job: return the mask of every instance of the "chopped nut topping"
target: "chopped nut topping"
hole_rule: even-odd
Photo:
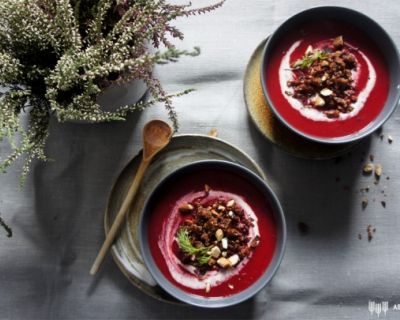
[[[210,251],[210,254],[212,257],[217,259],[221,255],[221,251],[219,247],[218,246],[214,246]]]
[[[224,206],[220,205],[218,207],[219,212],[220,211],[225,211],[226,209]]]
[[[344,44],[343,37],[341,36],[336,37],[333,41],[333,44],[334,48],[338,49],[342,47]]]
[[[215,234],[215,236],[217,240],[217,241],[221,241],[224,236],[223,230],[222,229],[218,229]]]
[[[228,284],[228,286],[232,291],[234,289],[234,285],[230,284]]]
[[[328,96],[332,95],[333,91],[327,88],[325,88],[321,90],[320,93],[322,96]]]
[[[228,258],[228,259],[230,263],[231,266],[235,266],[240,260],[239,256],[236,254],[233,255]]]
[[[245,210],[238,205],[230,203],[231,207],[227,210],[230,199],[226,200],[221,198],[213,199],[207,199],[207,196],[201,196],[182,207],[182,211],[190,210],[176,233],[176,241],[179,247],[178,257],[182,263],[194,266],[200,276],[208,271],[221,269],[220,264],[224,262],[221,257],[229,261],[227,257],[233,257],[230,266],[234,267],[238,264],[254,250],[259,245],[259,236],[250,237],[250,230],[254,225],[254,220],[246,216]],[[237,261],[235,254],[239,260]]]
[[[185,204],[184,204],[179,207],[179,211],[182,213],[186,213],[190,212],[194,209],[193,205],[187,203]]]
[[[309,100],[316,106],[321,107],[319,106],[323,106],[325,105],[325,101],[322,97],[317,94]]]
[[[338,36],[321,48],[312,48],[310,45],[302,58],[295,61],[291,66],[293,73],[293,78],[287,82],[288,87],[292,89],[291,91],[287,90],[293,98],[300,100],[304,106],[314,108],[325,114],[329,118],[338,118],[341,113],[350,113],[353,109],[353,105],[358,99],[356,93],[354,81],[352,73],[357,67],[357,60],[353,52],[357,50],[345,44],[342,36]]]
[[[228,208],[232,208],[235,204],[235,200],[232,199],[228,201],[226,205]]]
[[[223,268],[227,268],[231,266],[231,264],[229,260],[224,257],[222,257],[218,259],[217,262],[218,265]]]
[[[224,249],[228,249],[228,240],[227,238],[222,238],[221,240],[223,250]]]

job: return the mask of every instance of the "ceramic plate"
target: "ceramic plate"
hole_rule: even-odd
[[[230,161],[243,165],[264,179],[265,175],[259,166],[246,154],[232,145],[220,139],[204,135],[179,135],[173,137],[168,147],[158,154],[154,159],[143,178],[143,182],[131,207],[126,223],[121,229],[121,233],[112,248],[112,255],[119,268],[130,281],[142,291],[158,299],[171,302],[178,302],[162,290],[156,283],[145,266],[141,256],[138,235],[139,218],[146,200],[150,194],[161,180],[173,171],[189,163],[196,161],[213,159]],[[130,184],[135,174],[142,156],[141,152],[133,158],[123,170],[117,179],[111,192],[105,214],[105,232],[108,232],[110,225],[121,205]]]

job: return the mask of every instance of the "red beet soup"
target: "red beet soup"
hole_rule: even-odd
[[[165,185],[155,201],[148,222],[148,241],[151,254],[159,270],[173,285],[190,294],[205,297],[225,297],[239,293],[248,288],[258,280],[267,269],[275,253],[277,242],[277,229],[271,205],[266,197],[250,182],[240,175],[224,170],[202,169],[178,177]],[[212,232],[207,232],[208,225]],[[215,223],[219,224],[212,228]]]
[[[307,135],[322,138],[336,138],[348,136],[356,133],[367,127],[380,113],[387,99],[389,88],[389,73],[387,64],[380,50],[366,34],[352,25],[338,20],[312,20],[291,31],[281,40],[276,44],[264,71],[268,93],[276,111],[292,128]]]

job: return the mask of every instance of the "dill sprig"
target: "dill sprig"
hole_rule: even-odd
[[[295,69],[306,69],[310,67],[314,62],[318,60],[322,60],[327,58],[327,53],[318,49],[308,53],[305,53],[302,58],[295,61],[292,66]]]
[[[190,240],[189,233],[187,229],[183,227],[178,230],[176,237],[178,244],[179,248],[185,253],[191,255],[195,255],[197,261],[199,265],[204,265],[208,263],[211,257],[208,253],[209,249],[208,247],[201,247],[197,248],[193,246]]]

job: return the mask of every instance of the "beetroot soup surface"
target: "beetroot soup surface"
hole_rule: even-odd
[[[270,205],[261,192],[245,179],[228,171],[212,170],[203,170],[182,176],[167,186],[157,200],[150,217],[148,228],[148,240],[152,256],[156,264],[162,273],[172,284],[188,293],[206,297],[223,297],[239,293],[252,285],[264,273],[271,261],[275,251],[277,239],[276,226]],[[192,200],[204,189],[205,184],[209,185],[212,190],[204,202],[211,201],[225,192],[232,193],[242,198],[251,208],[257,216],[260,236],[260,242],[248,259],[247,263],[243,267],[238,274],[216,286],[212,286],[210,292],[206,293],[204,289],[194,289],[183,285],[174,279],[171,274],[158,242],[163,239],[163,227],[170,218],[172,211],[185,201]],[[179,214],[177,220],[174,234],[187,215]],[[191,277],[193,276],[184,269],[180,267],[181,272],[186,276]],[[178,247],[174,240],[171,248],[176,252]]]
[[[309,22],[287,34],[275,48],[270,60],[266,64],[265,74],[266,78],[266,83],[270,97],[278,113],[293,127],[299,131],[315,137],[330,138],[344,137],[358,132],[367,126],[378,116],[386,101],[389,89],[389,73],[384,57],[375,44],[369,39],[367,34],[353,26],[334,20],[317,20]],[[301,58],[309,45],[318,48],[320,44],[339,35],[343,36],[345,43],[360,50],[371,62],[376,72],[376,83],[362,109],[354,116],[348,119],[329,122],[312,120],[305,117],[288,102],[281,91],[279,80],[279,69],[282,59],[292,45],[298,40],[302,40],[299,46],[295,49],[290,58],[290,64]],[[364,87],[368,79],[368,67],[359,52],[353,52],[359,63],[359,79],[356,86],[356,95]]]

